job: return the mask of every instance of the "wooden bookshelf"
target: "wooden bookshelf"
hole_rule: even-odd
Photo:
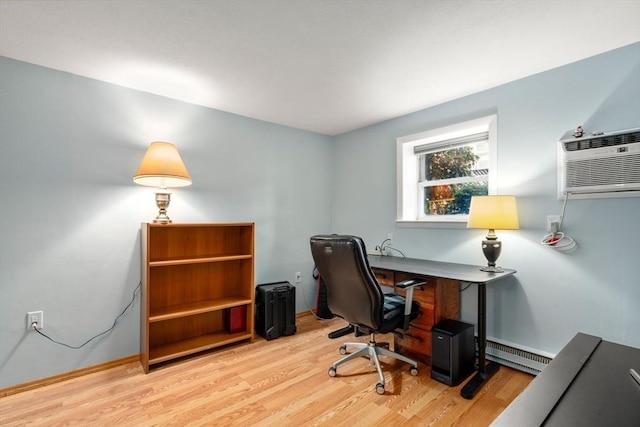
[[[141,321],[141,360],[144,370],[148,373],[152,365],[206,350],[244,340],[253,340],[254,334],[254,223],[158,224],[143,223],[141,230],[142,262]],[[230,332],[227,323],[229,311],[238,308],[245,314],[244,330]]]

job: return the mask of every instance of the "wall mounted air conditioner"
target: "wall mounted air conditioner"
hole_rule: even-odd
[[[559,140],[558,167],[558,198],[562,200],[568,192],[572,198],[598,198],[640,196],[640,128],[637,128],[598,135],[586,135],[582,137]]]

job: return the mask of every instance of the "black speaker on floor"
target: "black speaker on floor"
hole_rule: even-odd
[[[256,309],[255,314],[255,327],[258,334],[269,340],[282,336],[295,334],[297,330],[296,324],[295,297],[295,287],[288,282],[284,281],[257,285],[256,289],[255,300]]]
[[[432,329],[432,357],[431,378],[450,386],[456,386],[469,376],[474,371],[475,352],[474,329],[474,325],[451,319],[445,319],[436,324]]]

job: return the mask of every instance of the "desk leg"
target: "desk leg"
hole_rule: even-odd
[[[472,399],[480,389],[499,369],[499,364],[491,362],[487,365],[485,360],[486,338],[486,283],[479,283],[478,286],[478,371],[466,385],[461,389],[461,396],[467,399]]]

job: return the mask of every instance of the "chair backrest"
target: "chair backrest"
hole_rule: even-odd
[[[383,317],[384,295],[369,265],[366,254],[365,244],[361,238],[348,235],[317,235],[310,238],[311,252],[316,266],[326,285],[327,291],[327,302],[331,312],[352,324],[375,330],[381,328]]]

